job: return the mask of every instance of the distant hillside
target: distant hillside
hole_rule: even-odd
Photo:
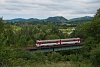
[[[93,20],[92,19],[92,17],[88,16],[75,18],[68,20],[65,18],[61,16],[56,16],[54,17],[49,17],[46,19],[40,19],[42,20],[35,18],[31,18],[27,19],[21,18],[17,18],[9,20],[6,21],[10,22],[14,22],[12,23],[19,22],[25,22],[38,23],[48,23],[46,22],[53,23],[63,23],[74,24],[81,23],[89,21]]]
[[[10,22],[35,22],[40,20],[36,18],[23,19],[24,18],[14,18],[16,19],[7,20]]]
[[[13,19],[9,20],[9,21],[16,22],[25,21],[27,19],[20,18],[17,18]]]
[[[93,17],[87,16],[83,16],[85,17],[81,17],[70,19],[69,22],[74,23],[81,23],[89,21],[91,21]]]
[[[68,21],[67,19],[61,16],[56,16],[54,17],[50,17],[46,19],[45,20],[45,21],[52,22],[57,22],[64,23]]]
[[[57,22],[62,23],[64,23],[68,21],[67,19],[61,16],[56,16],[54,17],[50,17],[46,19],[40,19],[42,20],[35,18],[24,19],[22,18],[17,18],[9,20],[11,22],[34,22],[32,23],[37,22],[52,22],[59,23]]]

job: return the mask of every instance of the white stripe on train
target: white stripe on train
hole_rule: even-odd
[[[37,42],[36,45],[37,47],[41,47],[41,46],[54,46],[54,45],[63,45],[63,44],[66,44],[67,45],[67,44],[76,44],[76,43],[80,43],[80,38],[56,39],[56,40],[37,40]],[[51,42],[51,43],[46,43],[46,42]],[[66,42],[62,42],[62,41],[66,41]],[[53,44],[52,42],[54,42]],[[70,41],[70,40],[72,40]],[[44,44],[45,43],[45,44]]]

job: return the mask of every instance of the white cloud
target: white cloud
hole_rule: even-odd
[[[46,18],[50,16],[63,16],[69,19],[70,18],[84,16],[91,16],[95,14],[97,9],[100,8],[99,6],[100,4],[100,0],[0,0],[0,16],[4,16],[4,18],[9,18],[7,19],[12,18],[19,17],[28,18],[32,17],[37,18]]]

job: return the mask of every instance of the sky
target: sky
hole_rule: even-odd
[[[88,16],[95,16],[93,15],[97,12],[95,11],[100,8],[100,0],[0,0],[0,17],[4,16],[3,17],[4,19],[8,19],[19,18],[36,18],[43,19],[49,17],[58,16],[62,16],[68,19],[79,17]]]

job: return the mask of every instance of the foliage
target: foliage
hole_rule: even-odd
[[[100,67],[100,43],[99,46],[98,46],[91,51],[91,60],[94,66],[96,67]]]
[[[100,46],[99,42],[100,44],[100,9],[98,9],[96,14],[91,22],[88,22],[84,24],[78,26],[74,32],[73,34],[72,32],[72,36],[79,37],[82,39],[82,43],[84,46],[83,50],[81,51],[84,52],[80,54],[82,54],[84,59],[87,59],[91,61],[94,67],[100,67],[99,63],[100,65],[99,61],[100,63],[100,56],[99,58],[100,52],[100,48],[97,46]]]
[[[83,48],[79,50],[73,50],[66,52],[68,51],[63,52],[59,52],[43,53],[39,52],[35,53],[34,52],[30,52],[23,50],[22,49],[27,47],[30,46],[35,46],[36,40],[54,39],[66,38],[69,36],[67,36],[58,28],[64,28],[59,25],[47,24],[38,24],[34,25],[29,23],[24,23],[12,24],[6,23],[2,20],[4,19],[0,19],[0,66],[20,66],[27,65],[33,63],[42,63],[44,64],[53,62],[66,61],[81,62],[91,64],[91,62],[94,67],[99,67],[100,65],[100,47],[100,29],[99,31],[100,25],[100,9],[98,9],[98,10],[92,21],[90,22],[85,23],[77,26],[75,31],[68,37],[80,37],[81,39],[82,45],[83,43]],[[21,28],[18,30],[12,29],[14,28],[12,27]],[[20,50],[19,49],[19,48],[23,48]],[[65,29],[65,26],[64,27]]]

